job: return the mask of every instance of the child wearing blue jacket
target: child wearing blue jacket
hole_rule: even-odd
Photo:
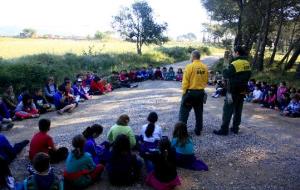
[[[179,122],[175,124],[175,128],[173,134],[173,138],[171,143],[172,147],[176,149],[176,163],[178,167],[199,171],[203,170],[208,171],[208,167],[203,161],[196,159],[194,152],[194,147],[192,139],[189,137],[186,124],[181,122]]]
[[[95,139],[99,137],[102,133],[103,132],[103,128],[102,126],[98,124],[95,124],[90,127],[88,127],[84,130],[83,135],[86,139],[85,145],[84,147],[84,151],[91,154],[92,157],[95,164],[105,164],[107,161],[109,157],[109,143],[105,141],[101,145],[97,145]]]

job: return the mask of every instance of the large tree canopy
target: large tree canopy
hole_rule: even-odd
[[[129,7],[126,7],[121,9],[118,15],[113,17],[113,28],[117,30],[120,34],[124,38],[129,41],[135,42],[137,47],[137,53],[142,55],[142,47],[145,43],[147,45],[152,43],[156,44],[160,44],[167,41],[168,39],[164,34],[167,28],[167,23],[160,24],[156,22],[153,16],[153,11],[147,2],[143,1],[138,1],[134,3]]]

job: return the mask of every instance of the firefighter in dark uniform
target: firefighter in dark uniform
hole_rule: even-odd
[[[247,54],[243,47],[237,46],[234,50],[234,59],[228,67],[228,68],[223,71],[223,76],[227,81],[228,92],[224,101],[222,121],[221,130],[213,130],[214,134],[219,135],[228,135],[230,122],[233,114],[233,121],[231,130],[234,134],[238,134],[239,130],[239,126],[241,122],[242,111],[243,107],[243,103],[245,95],[247,92],[247,84],[251,76],[251,70],[249,61],[247,59]]]
[[[187,65],[184,71],[183,79],[182,84],[183,95],[182,97],[180,110],[179,117],[179,121],[180,121],[186,124],[190,113],[191,109],[194,109],[196,121],[195,130],[196,135],[200,136],[203,126],[203,105],[205,94],[204,90],[207,85],[208,81],[208,67],[200,61],[200,52],[196,50],[191,53],[191,59],[192,63]]]

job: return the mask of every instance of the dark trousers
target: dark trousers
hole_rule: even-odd
[[[225,132],[228,132],[229,127],[232,116],[233,114],[233,123],[232,128],[237,131],[239,130],[239,126],[241,122],[242,110],[243,109],[244,95],[240,94],[232,94],[233,103],[229,104],[225,98],[224,102],[223,111],[222,121],[221,130]]]
[[[66,159],[68,155],[68,149],[64,147],[60,147],[60,148],[54,151],[55,150],[49,150],[50,162],[54,164],[54,163],[58,163],[62,161],[66,160]]]
[[[192,108],[194,109],[196,121],[195,130],[198,131],[202,131],[203,125],[203,104],[204,94],[204,90],[187,90],[187,91],[182,97],[180,110],[179,117],[179,121],[183,122],[183,123],[187,124],[187,119],[188,121],[189,114]]]

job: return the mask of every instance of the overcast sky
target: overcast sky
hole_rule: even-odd
[[[39,34],[52,33],[50,34],[73,35],[82,35],[80,36],[93,35],[98,30],[103,31],[112,30],[111,26],[112,16],[117,14],[121,6],[127,6],[134,2],[134,0],[1,0],[0,23],[0,35],[7,35],[8,32],[13,34],[24,28],[28,28],[28,27],[36,29]],[[201,4],[200,0],[147,0],[153,9],[155,15],[159,21],[164,21],[168,23],[168,36],[175,37],[185,33],[192,32],[199,36],[201,32],[201,23],[208,22],[207,13]]]

